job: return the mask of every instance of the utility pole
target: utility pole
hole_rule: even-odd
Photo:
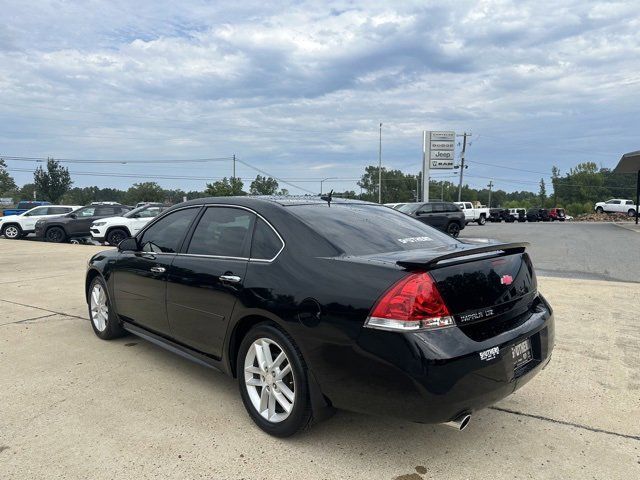
[[[489,195],[488,204],[488,208],[491,208],[491,201],[492,187],[494,186],[492,181],[491,179],[489,183],[487,186],[489,189]]]
[[[235,179],[236,175],[236,156],[237,155],[233,154],[233,179]]]
[[[323,191],[323,182],[329,180],[338,178],[336,177],[328,177],[321,180],[320,181],[320,195],[322,195]]]
[[[463,145],[461,155],[460,174],[459,183],[458,198],[458,202],[461,202],[461,197],[463,181],[463,174],[465,167],[465,154],[466,150],[467,136],[471,136],[471,133],[464,132],[463,137]]]
[[[419,187],[420,179],[419,175],[416,175],[416,202],[419,202],[420,200],[420,191]]]
[[[381,168],[382,163],[381,162],[382,140],[382,122],[380,122],[379,127],[379,160],[378,183],[378,203],[380,204],[382,203],[381,180],[382,175],[381,174]]]

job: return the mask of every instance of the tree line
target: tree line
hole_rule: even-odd
[[[280,189],[277,180],[267,176],[257,175],[246,191],[242,179],[231,177],[207,183],[202,191],[185,191],[181,189],[165,189],[155,182],[134,183],[127,191],[115,188],[85,187],[74,187],[68,169],[53,159],[48,159],[46,166],[40,166],[35,170],[33,183],[28,183],[19,188],[7,170],[4,161],[0,158],[0,197],[12,197],[15,201],[32,199],[37,191],[38,198],[57,203],[84,205],[94,201],[114,201],[131,205],[142,201],[176,203],[189,199],[211,196],[254,195],[288,195],[288,189]],[[615,174],[609,169],[599,167],[593,161],[578,164],[563,175],[558,167],[553,166],[550,177],[553,193],[548,194],[544,178],[540,179],[538,192],[477,189],[463,184],[461,200],[479,203],[503,208],[564,207],[570,215],[592,212],[595,202],[615,198],[632,199],[635,191],[635,175]],[[382,167],[382,203],[417,201],[421,186],[421,175]],[[361,191],[348,190],[334,193],[335,196],[365,200],[374,202],[378,201],[378,166],[367,166],[357,185]],[[458,185],[450,181],[430,180],[430,200],[456,201],[458,197]]]

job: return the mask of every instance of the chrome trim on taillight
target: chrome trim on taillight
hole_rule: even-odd
[[[363,327],[388,331],[418,331],[431,330],[455,326],[455,322],[452,316],[446,316],[444,317],[436,317],[428,319],[411,321],[374,317],[368,317]]]

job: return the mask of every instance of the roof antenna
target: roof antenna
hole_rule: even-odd
[[[333,188],[329,193],[325,195],[321,195],[321,200],[327,201],[329,207],[332,200]]]

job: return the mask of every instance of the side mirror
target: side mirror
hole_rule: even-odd
[[[417,211],[416,214],[416,216],[420,216],[424,214],[424,212],[422,211]]]
[[[139,246],[137,241],[136,239],[132,237],[128,237],[121,241],[118,245],[118,251],[121,252],[135,252],[139,250]]]
[[[69,213],[68,216],[69,217],[73,219],[76,219],[77,217],[78,216],[74,213]]]

